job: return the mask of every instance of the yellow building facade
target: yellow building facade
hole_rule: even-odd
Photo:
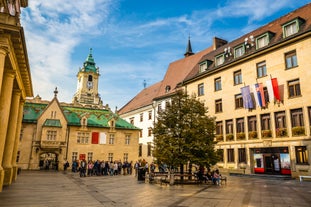
[[[311,89],[309,83],[311,76],[310,68],[311,64],[310,58],[311,52],[311,3],[245,35],[205,55],[193,70],[193,75],[188,76],[182,86],[189,94],[194,94],[209,108],[209,115],[216,117],[216,147],[222,159],[217,165],[224,171],[244,173],[257,173],[290,175],[294,177],[311,174],[310,160],[311,142],[311,99],[310,95]]]
[[[20,137],[20,143],[18,151],[18,166],[23,169],[35,170],[44,169],[63,169],[64,164],[67,160],[71,164],[75,161],[80,161],[85,159],[87,161],[108,161],[135,162],[138,158],[138,142],[140,129],[127,122],[110,110],[108,106],[103,107],[98,91],[98,86],[99,68],[95,66],[91,51],[83,65],[79,70],[77,76],[77,92],[74,94],[73,103],[59,103],[57,96],[58,92],[56,87],[54,94],[54,98],[50,101],[44,101],[38,96],[32,99],[27,99],[24,106],[22,127]]]
[[[28,1],[24,0],[25,1],[20,1],[20,5],[16,4],[16,5],[9,6],[5,3],[4,5],[0,4],[0,85],[0,164],[0,193],[4,185],[10,185],[17,179],[17,170],[18,168],[16,162],[19,139],[19,132],[21,128],[21,124],[23,113],[23,107],[26,97],[33,96],[31,77],[25,40],[23,28],[21,27],[19,17],[20,11],[20,7],[27,7]]]

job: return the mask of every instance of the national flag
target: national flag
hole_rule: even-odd
[[[244,108],[249,109],[255,108],[254,107],[253,102],[250,92],[250,87],[248,86],[243,87],[241,88],[241,92],[243,100],[243,104]]]
[[[106,144],[106,133],[101,132],[100,135],[100,140],[99,144]]]
[[[264,95],[263,84],[261,83],[257,83],[255,84],[258,100],[259,100],[261,105],[259,106],[264,107],[266,106],[265,96]]]
[[[277,78],[273,78],[271,79],[266,81],[268,93],[269,95],[269,100],[270,102],[275,101],[280,101],[280,95],[279,91]]]
[[[92,132],[92,144],[98,144],[99,134],[99,132]]]
[[[271,79],[274,95],[275,99],[278,101],[280,101],[280,96],[278,83],[277,78],[273,78]]]

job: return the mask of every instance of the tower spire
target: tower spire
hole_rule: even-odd
[[[186,53],[183,55],[186,57],[190,56],[194,54],[192,51],[191,43],[190,38],[190,33],[188,37],[188,42],[186,50]]]

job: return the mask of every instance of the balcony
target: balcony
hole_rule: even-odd
[[[217,142],[224,141],[224,137],[223,134],[218,134],[220,135],[215,135],[216,140]]]
[[[243,132],[239,132],[241,133],[237,133],[237,140],[245,140],[245,133]]]
[[[248,135],[249,139],[257,139],[258,137],[257,131],[250,131]]]
[[[226,137],[226,141],[233,141],[234,139],[234,135],[232,134],[227,134]]]
[[[262,138],[268,138],[272,137],[272,131],[270,130],[263,130],[262,133]]]
[[[287,129],[285,128],[277,128],[276,131],[276,137],[286,137],[287,135]]]

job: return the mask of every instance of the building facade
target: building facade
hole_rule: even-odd
[[[311,123],[311,104],[309,80],[311,76],[310,70],[311,38],[311,3],[302,7],[231,42],[204,56],[198,63],[191,74],[184,81],[183,86],[188,94],[196,94],[199,100],[203,101],[209,109],[209,114],[216,117],[216,131],[217,149],[222,159],[217,165],[221,168],[235,172],[276,174],[297,176],[311,173],[310,163],[311,137],[310,127]]]
[[[0,115],[0,193],[4,185],[9,185],[16,180],[18,167],[16,163],[17,151],[19,140],[19,133],[21,126],[23,111],[23,107],[26,97],[30,97],[33,96],[32,84],[25,39],[23,28],[20,24],[19,16],[21,11],[20,7],[27,7],[28,3],[28,0],[19,1],[20,4],[12,4],[6,1],[0,1],[4,3],[0,5]]]
[[[70,163],[83,160],[90,161],[108,161],[135,162],[138,158],[138,142],[140,129],[132,125],[121,118],[107,107],[103,107],[101,100],[98,94],[98,86],[99,68],[95,68],[95,63],[91,51],[86,61],[85,61],[82,70],[80,67],[77,77],[78,81],[76,94],[74,96],[73,103],[59,103],[57,96],[58,92],[56,87],[54,94],[54,98],[50,101],[44,101],[38,96],[32,99],[27,99],[24,108],[22,127],[20,135],[20,142],[17,161],[20,168],[35,170],[42,169],[63,169],[63,164],[67,161]]]
[[[216,165],[224,171],[240,173],[259,173],[289,175],[293,177],[306,174],[311,175],[310,161],[311,137],[310,127],[311,123],[311,101],[309,95],[311,89],[307,83],[310,77],[311,29],[311,3],[300,8],[231,42],[214,37],[213,46],[196,54],[186,52],[185,58],[171,63],[163,80],[160,82],[156,93],[147,93],[141,92],[119,111],[122,117],[128,120],[132,119],[139,120],[142,113],[147,114],[151,108],[154,113],[153,121],[156,121],[157,110],[163,110],[167,102],[177,89],[183,89],[190,95],[195,94],[209,109],[209,115],[216,118],[215,142],[217,141],[216,149],[222,160]],[[149,102],[141,106],[137,103],[142,103],[148,97]],[[150,126],[145,124],[142,129],[147,131]],[[140,143],[144,143],[145,137],[141,137]],[[201,57],[198,59],[194,58],[189,61],[191,57]]]

